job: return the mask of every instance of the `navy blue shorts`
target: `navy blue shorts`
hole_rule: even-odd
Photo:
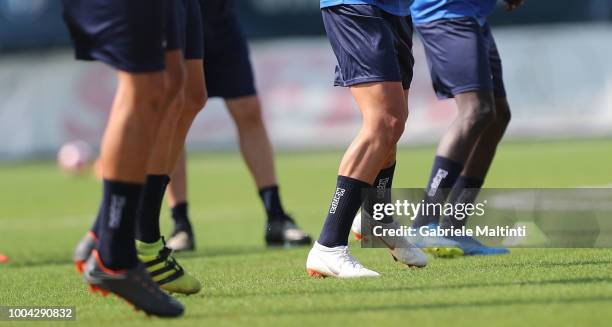
[[[167,40],[177,33],[175,26],[166,24],[170,19],[167,15],[172,14],[172,10],[165,10],[168,5],[165,0],[63,0],[64,8],[64,18],[70,31],[74,45],[77,59],[86,60],[98,60],[106,63],[119,70],[136,73],[160,71],[164,69],[164,53]]]
[[[235,14],[233,0],[200,0],[203,13],[205,60],[204,66],[208,97],[219,97],[227,99],[256,95],[256,91],[253,74],[252,66],[250,61],[248,45],[238,20]]]
[[[434,89],[439,99],[453,98],[457,94],[475,91],[492,91],[495,97],[505,97],[506,95],[503,79],[501,59],[495,41],[488,24],[481,26],[474,18],[462,18],[458,19],[446,19],[435,21],[429,24],[419,25],[415,27],[422,39]]]
[[[398,81],[402,83],[404,89],[409,89],[413,76],[414,58],[412,52],[412,40],[413,28],[410,16],[404,17],[396,16],[388,13],[375,6],[369,5],[338,5],[322,9],[323,20],[328,38],[338,62],[336,68],[334,85],[345,87],[369,82]]]
[[[202,15],[199,0],[169,0],[176,2],[174,8],[177,14],[168,13],[169,16],[177,20],[168,24],[171,26],[177,26],[178,31],[176,39],[171,39],[169,34],[167,50],[179,49],[183,50],[184,58],[188,60],[193,59],[203,59],[204,55],[204,47]]]
[[[171,50],[184,49],[185,43],[185,26],[186,18],[185,5],[183,0],[165,0],[165,6],[164,24],[165,34],[165,43],[164,47],[166,51]]]

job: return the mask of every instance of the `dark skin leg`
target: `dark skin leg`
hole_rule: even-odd
[[[439,144],[436,155],[441,156],[460,163],[466,163],[476,144],[481,136],[495,120],[495,113],[494,109],[493,96],[491,92],[467,92],[454,96],[458,107],[458,115],[443,137]]]
[[[476,178],[484,180],[495,156],[497,146],[501,140],[511,119],[511,115],[507,98],[495,98],[495,103],[496,119],[484,132],[480,137],[474,147],[472,152],[469,157],[462,172],[462,176]]]

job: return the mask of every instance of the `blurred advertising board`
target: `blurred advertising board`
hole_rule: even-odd
[[[612,39],[612,24],[595,25],[573,25],[549,27],[508,27],[494,29],[504,64],[505,79],[513,116],[508,133],[508,138],[539,139],[612,136],[612,66],[608,55],[612,52],[612,43],[600,41]],[[7,160],[54,154],[63,143],[72,140],[83,140],[95,146],[99,141],[115,89],[115,78],[112,70],[101,64],[79,63],[74,61],[70,50],[59,49],[51,51],[23,54],[11,54],[0,57],[0,140],[0,160]],[[332,86],[335,60],[325,37],[304,37],[254,42],[251,47],[258,88],[264,104],[265,118],[273,141],[281,150],[340,148],[345,147],[356,133],[360,123],[359,114],[348,91]],[[415,45],[416,65],[410,100],[410,116],[402,144],[430,144],[437,141],[455,115],[454,101],[437,101],[433,94],[421,44],[417,37]],[[212,99],[197,119],[189,138],[190,148],[204,150],[236,148],[236,139],[234,127],[220,99]]]

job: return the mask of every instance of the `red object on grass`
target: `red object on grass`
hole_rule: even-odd
[[[8,262],[9,258],[7,256],[0,254],[0,264],[2,264]]]

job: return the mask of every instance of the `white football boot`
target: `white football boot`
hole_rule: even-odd
[[[443,237],[433,236],[424,237],[417,233],[417,235],[413,237],[406,237],[406,242],[410,244],[412,248],[418,248],[425,252],[432,254],[436,257],[445,258],[452,258],[465,255],[464,254],[458,243],[452,240]],[[359,212],[355,217],[352,225],[351,230],[354,235],[356,240],[362,240],[363,238],[361,219],[361,215]],[[409,264],[410,261],[404,261],[394,255],[392,250],[392,254],[395,259],[409,266],[424,267],[424,266]],[[399,246],[392,246],[395,248],[405,248],[406,245],[396,244]],[[372,228],[378,223],[373,218],[369,218],[374,222]],[[385,239],[378,237],[377,238],[384,242],[387,240]],[[390,250],[393,247],[386,243]],[[415,258],[421,255],[415,254]],[[394,239],[399,237],[390,237]],[[418,260],[414,262],[422,262]],[[366,212],[367,217],[371,217],[367,214]],[[397,228],[397,226],[391,228]],[[426,264],[426,259],[424,263]]]
[[[409,267],[414,267],[421,268],[427,266],[427,256],[422,250],[410,241],[411,238],[406,236],[389,236],[385,235],[381,236],[372,236],[377,239],[387,246],[388,249],[393,258],[397,261],[404,264]],[[400,229],[400,224],[396,221],[386,224],[372,219],[372,229],[376,226],[381,226],[385,229],[392,229],[396,230]]]
[[[351,255],[347,246],[327,247],[315,242],[309,253],[306,264],[308,274],[312,277],[322,278],[326,277],[349,278],[372,277],[379,277],[380,274],[364,267]]]
[[[427,257],[423,251],[411,241],[411,237],[389,236],[376,236],[372,235],[373,238],[377,239],[387,246],[394,260],[398,261],[410,267],[416,267],[420,268],[427,266]],[[391,223],[387,224],[375,220],[366,213],[365,219],[371,219],[371,230],[376,226],[381,226],[385,229],[399,229],[400,227],[399,223],[395,220]],[[351,230],[357,239],[360,240],[363,238],[361,220],[361,214],[358,213],[355,218],[352,225]]]
[[[175,252],[190,251],[195,251],[195,240],[192,232],[184,231],[181,230],[173,233],[169,240],[167,241],[166,246],[171,249]]]

